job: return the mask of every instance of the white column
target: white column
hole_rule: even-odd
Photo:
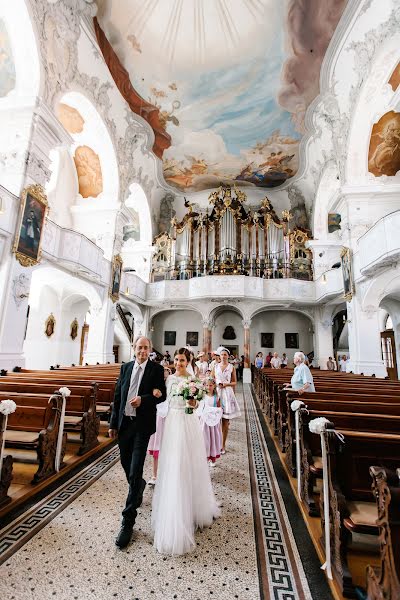
[[[314,364],[322,369],[327,369],[326,363],[329,357],[334,357],[333,350],[332,321],[332,307],[318,307],[315,309],[314,330]]]
[[[387,377],[387,371],[384,365],[382,357],[379,317],[379,308],[375,306],[368,306],[363,309],[356,293],[351,302],[347,303],[347,311],[349,331],[349,350],[350,354],[349,369],[356,374],[363,373],[366,375],[370,375],[374,374],[378,377]]]
[[[83,358],[83,363],[94,364],[98,363],[103,364],[109,362],[114,363],[113,347],[115,322],[117,318],[115,306],[108,296],[104,301],[102,306],[91,306],[90,311],[90,317],[88,343],[86,351]]]

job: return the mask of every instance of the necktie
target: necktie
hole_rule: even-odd
[[[129,401],[134,398],[137,394],[139,386],[139,379],[141,372],[141,368],[137,362],[134,366],[134,371],[133,375],[128,392],[126,405],[125,408],[125,415],[130,416],[136,416],[136,408],[132,407]]]

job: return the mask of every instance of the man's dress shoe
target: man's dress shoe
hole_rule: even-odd
[[[128,546],[129,543],[131,539],[133,531],[133,524],[123,523],[120,530],[118,535],[115,541],[116,546],[122,549]]]

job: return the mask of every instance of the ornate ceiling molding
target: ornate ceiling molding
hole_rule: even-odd
[[[114,81],[121,94],[128,104],[132,111],[144,119],[150,125],[154,132],[155,138],[153,147],[153,151],[156,156],[161,159],[164,151],[171,145],[171,139],[162,126],[160,122],[160,113],[159,109],[143,99],[132,86],[127,70],[123,66],[101,28],[96,18],[94,18],[94,24],[97,40],[107,66]]]

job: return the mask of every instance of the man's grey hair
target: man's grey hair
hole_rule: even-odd
[[[133,350],[135,351],[137,343],[140,339],[145,339],[149,342],[150,350],[151,353],[152,349],[152,343],[151,339],[147,336],[139,334],[139,335],[134,338],[132,345]]]

